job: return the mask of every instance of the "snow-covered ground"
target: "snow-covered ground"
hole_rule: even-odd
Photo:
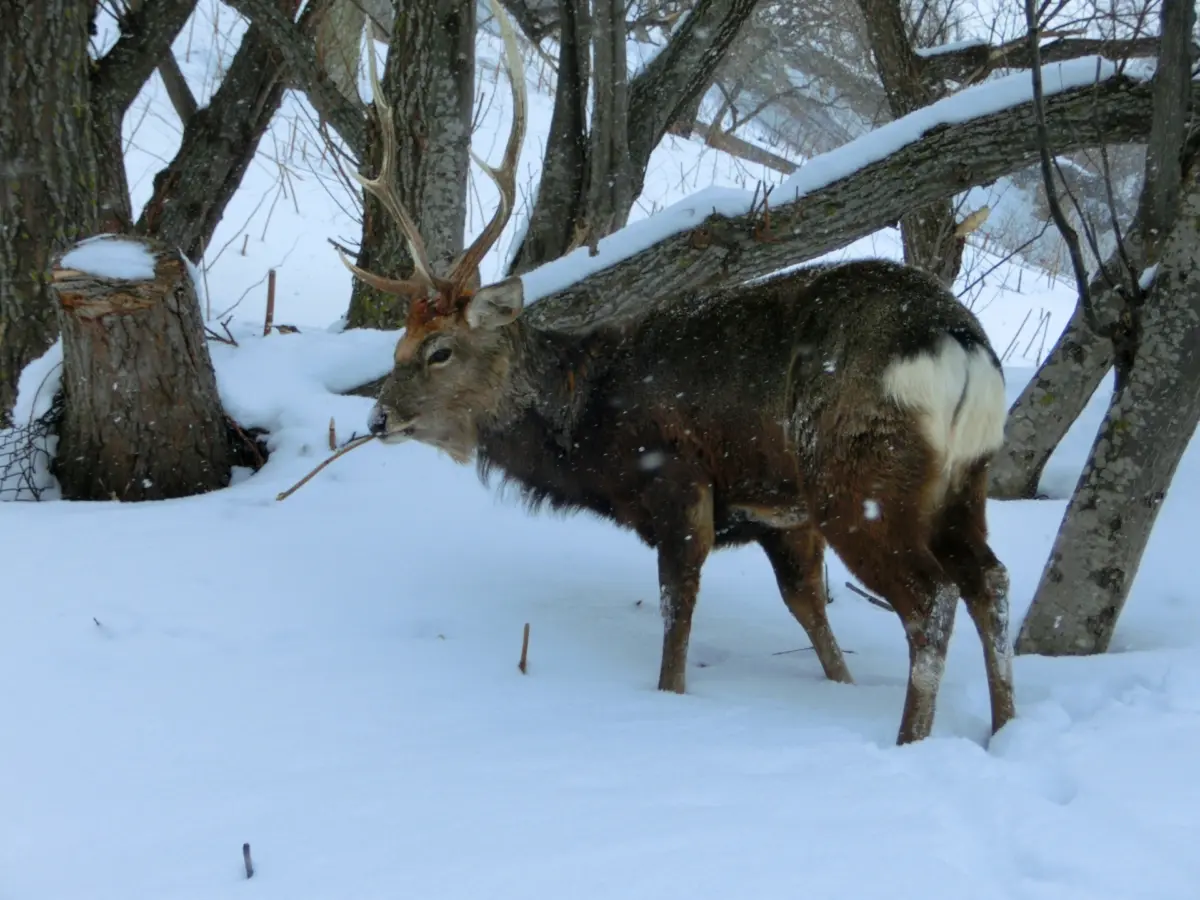
[[[1194,447],[1179,469],[1109,655],[1088,659],[1017,658],[1018,718],[988,744],[988,701],[978,640],[961,614],[931,740],[893,747],[905,686],[907,650],[898,621],[843,587],[849,576],[830,554],[831,619],[858,684],[829,684],[777,593],[767,560],[754,548],[718,553],[705,569],[685,697],[655,692],[661,638],[654,556],[630,535],[589,517],[534,517],[427,447],[367,445],[335,463],[282,504],[274,497],[325,456],[331,416],[342,440],[363,427],[371,401],[336,393],[387,370],[395,333],[337,331],[350,280],[325,238],[355,239],[344,196],[323,170],[295,177],[269,214],[280,171],[271,156],[300,114],[292,97],[213,241],[204,278],[214,314],[246,294],[230,326],[240,345],[211,344],[220,390],[232,416],[270,430],[273,453],[265,469],[212,496],[148,504],[0,503],[0,723],[0,898],[7,900],[490,898],[601,900],[830,897],[938,900],[1196,898],[1199,881],[1200,790],[1193,759],[1200,742],[1200,605],[1187,557],[1192,511],[1200,501],[1200,460]],[[1052,461],[1043,484],[1058,500],[990,504],[993,544],[1012,572],[1014,629],[1024,613],[1107,398],[1105,385]],[[1005,264],[966,294],[1009,363],[1009,395],[1017,394],[1071,311],[1070,289]],[[646,201],[672,205],[700,186],[744,187],[740,166],[696,144],[670,138],[655,156]],[[130,178],[144,202],[155,161],[173,153],[177,126],[155,79],[131,116]],[[184,67],[199,87],[218,58],[203,2]],[[18,416],[44,406],[57,348],[24,373]],[[277,321],[300,325],[301,333],[260,336],[267,267],[281,271]],[[534,172],[551,104],[533,89],[526,167]],[[842,255],[900,255],[890,230],[851,246]],[[501,137],[481,131],[476,152],[495,159],[506,124],[493,112]],[[528,675],[516,670],[523,624],[532,625]],[[249,841],[257,873],[245,881],[241,843]],[[967,269],[980,272],[997,261],[973,251]]]

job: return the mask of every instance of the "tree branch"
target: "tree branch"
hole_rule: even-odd
[[[283,59],[289,75],[306,95],[320,116],[335,129],[354,155],[361,160],[364,156],[366,147],[366,108],[358,97],[351,98],[342,94],[319,61],[311,33],[299,28],[292,18],[268,0],[228,0],[228,4],[259,28]]]
[[[97,62],[93,77],[93,100],[109,109],[119,121],[157,66],[170,51],[171,45],[195,7],[197,0],[157,0],[132,8],[120,21],[121,36],[109,52]]]
[[[641,193],[646,167],[651,154],[684,107],[700,92],[707,90],[724,55],[755,8],[757,0],[699,0],[667,45],[634,79],[629,86],[629,159],[634,180],[632,194],[636,197]]]
[[[937,126],[890,156],[790,202],[775,194],[771,211],[774,240],[762,243],[752,236],[758,213],[729,216],[713,214],[695,228],[672,235],[657,244],[530,305],[530,320],[563,330],[592,326],[596,321],[626,319],[658,299],[755,278],[814,258],[893,224],[908,210],[991,182],[1035,162],[1039,153],[1033,104],[1029,102],[958,124]],[[1144,141],[1151,132],[1151,84],[1118,75],[1098,83],[1058,93],[1045,100],[1047,135],[1060,154],[1099,144]],[[1200,103],[1200,85],[1192,84],[1193,109]],[[1193,128],[1200,118],[1192,113]]]
[[[1142,233],[1147,249],[1147,265],[1157,261],[1160,245],[1174,225],[1181,200],[1183,177],[1181,150],[1187,138],[1188,110],[1191,87],[1191,67],[1200,54],[1190,38],[1196,21],[1196,10],[1193,0],[1164,0],[1161,7],[1163,40],[1157,63],[1153,97],[1155,124],[1148,139],[1143,188],[1139,201]]]
[[[972,83],[981,81],[997,69],[1006,68],[1022,69],[1031,67],[1033,56],[1026,38],[1022,37],[1000,45],[975,45],[948,52],[919,57],[923,78],[927,81],[954,81]],[[1097,54],[1113,61],[1158,56],[1159,40],[1156,36],[1123,40],[1108,40],[1073,38],[1061,38],[1040,46],[1038,50],[1043,65]]]
[[[545,10],[535,9],[525,0],[501,0],[505,9],[529,41],[535,45],[559,28],[560,19],[547,14]]]
[[[159,74],[162,79],[169,98],[178,116],[185,124],[198,109],[198,104],[186,81],[172,52],[168,49],[160,61],[158,68]]]

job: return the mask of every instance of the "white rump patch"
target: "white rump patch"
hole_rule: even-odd
[[[1007,406],[1003,376],[984,349],[977,347],[968,352],[956,339],[946,334],[942,339],[936,351],[892,362],[884,372],[883,385],[886,394],[899,403],[920,413],[924,434],[932,447],[942,458],[946,469],[970,463],[997,450],[1003,445]]]

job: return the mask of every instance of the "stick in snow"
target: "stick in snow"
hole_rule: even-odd
[[[325,467],[344,454],[374,439],[374,435],[364,435],[351,440],[316,467],[293,486],[277,495],[276,500],[281,501],[285,499],[306,483]]]
[[[523,630],[523,638],[520,658],[518,667],[522,674],[527,674],[527,659],[530,631],[530,627],[529,623],[525,623]]]
[[[243,858],[245,869],[247,879],[252,878],[254,873],[254,871],[250,851],[250,846],[248,842],[244,842],[242,848]]]

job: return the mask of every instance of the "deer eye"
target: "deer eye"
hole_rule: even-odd
[[[452,355],[451,349],[443,346],[436,349],[427,357],[427,364],[436,366],[444,364],[449,361]]]

